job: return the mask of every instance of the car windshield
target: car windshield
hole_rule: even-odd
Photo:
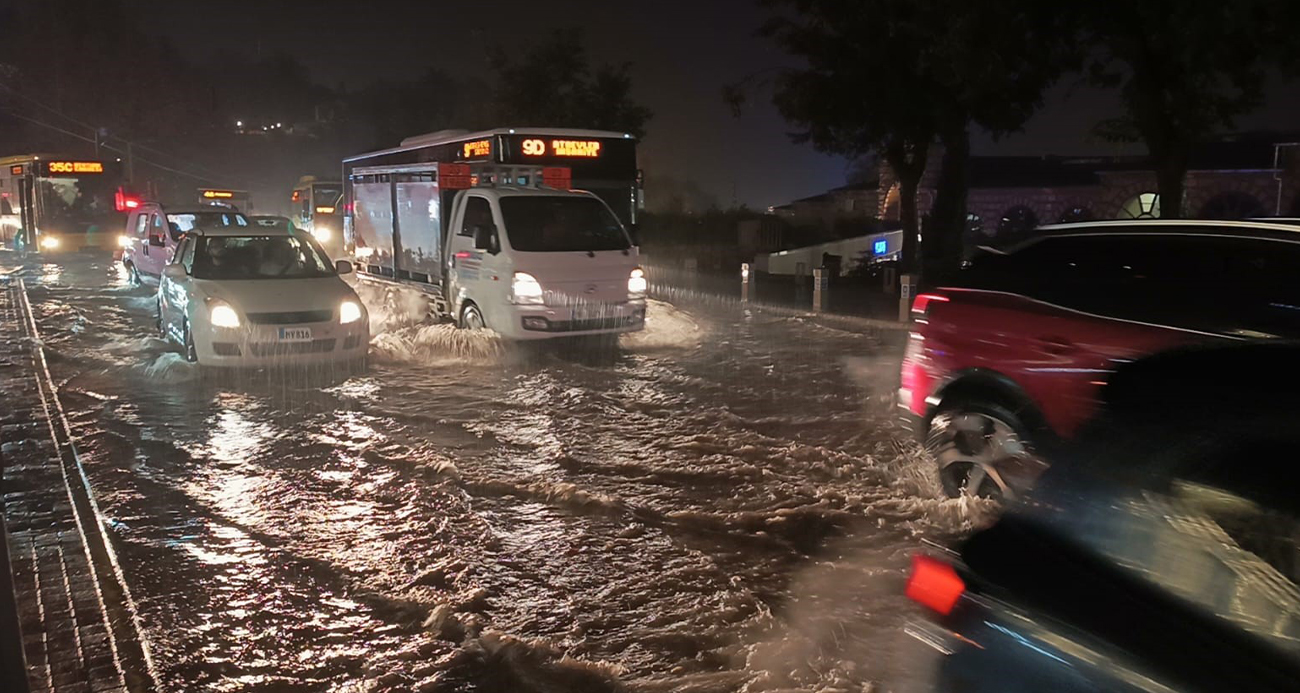
[[[592,251],[626,250],[632,245],[623,227],[605,205],[595,198],[585,197],[536,196],[532,197],[504,197],[499,202],[510,246],[516,251],[535,252]]]
[[[183,233],[188,232],[196,228],[209,229],[231,227],[244,227],[249,226],[249,221],[241,214],[230,211],[221,211],[219,212],[180,213],[168,213],[167,218],[169,224],[174,226],[176,231]]]
[[[196,250],[192,273],[197,279],[266,279],[323,277],[335,275],[334,267],[321,251],[304,236],[221,236],[199,238]]]

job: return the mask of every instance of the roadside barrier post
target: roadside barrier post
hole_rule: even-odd
[[[916,275],[912,274],[901,274],[900,281],[899,322],[908,322],[910,318],[911,303],[916,292]]]
[[[825,267],[814,268],[813,307],[813,312],[822,312],[826,310],[829,296],[829,275]]]
[[[741,263],[741,302],[747,302],[750,300],[751,273],[750,263]]]

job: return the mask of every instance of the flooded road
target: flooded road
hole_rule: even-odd
[[[888,396],[896,374],[899,334],[696,300],[653,301],[646,332],[625,337],[612,356],[567,348],[514,348],[443,325],[415,324],[373,302],[371,368],[361,375],[283,372],[204,375],[153,334],[153,292],[132,286],[114,263],[80,258],[57,264],[22,264],[0,254],[0,272],[24,277],[45,348],[85,466],[138,608],[158,680],[165,690],[262,691],[607,691],[924,690],[928,662],[900,631],[912,608],[901,595],[907,561],[924,537],[944,541],[965,531],[987,509],[940,499],[924,464],[892,427]]]

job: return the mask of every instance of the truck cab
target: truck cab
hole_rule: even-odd
[[[459,191],[453,199],[447,242],[446,298],[451,315],[463,328],[488,328],[511,340],[528,340],[637,331],[644,328],[647,284],[638,262],[638,251],[622,224],[601,199],[592,193],[538,187],[478,187]]]

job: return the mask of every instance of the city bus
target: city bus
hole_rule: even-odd
[[[321,180],[311,176],[303,176],[295,186],[291,195],[291,219],[296,227],[310,232],[333,259],[343,257],[344,251],[343,228],[342,224],[343,210],[343,184],[336,180]]]
[[[121,161],[43,154],[28,154],[0,158],[0,246],[20,253],[33,252],[45,253],[86,249],[115,249],[123,227],[129,203],[139,204],[139,199],[123,194]]]
[[[636,140],[631,134],[608,131],[551,128],[500,128],[481,132],[443,131],[405,138],[399,147],[369,153],[345,159],[343,163],[343,180],[347,181],[355,167],[388,166],[434,162],[546,167],[565,167],[571,170],[573,188],[590,192],[601,198],[629,230],[635,232],[643,202],[640,188],[641,175],[637,165]],[[345,192],[344,209],[352,202]]]
[[[247,191],[215,188],[198,188],[198,204],[205,206],[223,207],[243,212],[251,212],[252,205],[250,195]]]

